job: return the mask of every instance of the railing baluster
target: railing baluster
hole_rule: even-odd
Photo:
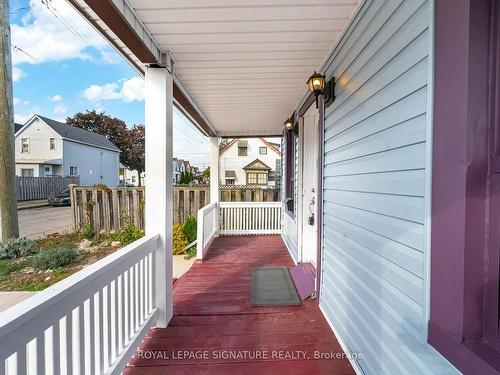
[[[85,343],[85,303],[82,303],[78,308],[78,340],[79,346],[78,350],[79,352],[78,356],[79,362],[78,367],[79,365],[79,375],[85,375],[86,352]]]
[[[134,302],[134,298],[133,281],[134,280],[133,273],[133,267],[130,267],[128,273],[128,310],[129,314],[128,319],[128,326],[129,332],[128,339],[130,339],[133,335],[135,330],[134,323],[134,314],[135,306],[133,306]]]
[[[96,373],[95,368],[96,370],[95,341],[95,295],[93,292],[89,300],[89,330],[90,364],[89,362],[90,369],[90,373],[92,374]]]
[[[59,375],[61,370],[60,357],[60,347],[61,349],[60,340],[60,320],[58,319],[52,327],[52,359],[53,375]]]
[[[128,333],[128,329],[129,309],[130,306],[128,302],[128,272],[124,272],[121,277],[121,313],[122,337],[121,348],[125,347],[129,337]]]
[[[15,375],[26,375],[27,373],[27,350],[26,345],[24,345],[17,351],[16,356],[16,362],[17,374]]]
[[[104,327],[105,323],[104,314],[104,292],[102,288],[98,292],[98,322],[97,326],[99,347],[99,372],[102,374],[104,371],[104,355],[105,351],[104,340]]]
[[[114,339],[115,357],[119,356],[120,350],[120,318],[119,291],[120,293],[119,284],[119,277],[117,277],[114,282],[114,304],[115,302],[114,309]],[[113,359],[110,364],[114,362]]]
[[[107,332],[106,339],[106,351],[107,355],[106,368],[110,366],[112,362],[112,354],[113,344],[112,346],[113,328],[114,326],[112,318],[112,292],[111,288],[113,283],[109,283],[106,288],[106,328],[107,326],[106,334]]]
[[[139,270],[138,264],[133,265],[134,273],[134,309],[134,335],[137,330],[139,325],[138,323],[139,321],[139,288],[138,284],[139,280],[138,270]]]
[[[68,375],[73,373],[73,310],[70,310],[66,316],[65,320],[66,336],[65,334],[66,346],[66,372]]]
[[[46,373],[45,364],[45,330],[43,330],[36,338],[36,371],[37,375],[42,375]]]
[[[140,322],[141,324],[145,317],[145,295],[144,290],[145,286],[144,279],[144,259],[141,259],[140,264],[139,262],[140,272]]]

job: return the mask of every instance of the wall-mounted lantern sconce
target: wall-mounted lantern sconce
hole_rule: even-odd
[[[295,126],[294,117],[293,115],[292,117],[288,118],[284,123],[284,127],[287,131],[291,131],[296,132],[297,127]]]
[[[320,74],[315,71],[309,78],[307,82],[310,92],[314,94],[315,96],[316,108],[318,108],[318,97],[322,92],[325,85],[325,76],[321,74]]]

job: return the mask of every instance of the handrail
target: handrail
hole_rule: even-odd
[[[205,250],[207,249],[210,244],[212,240],[218,233],[219,222],[219,218],[218,203],[214,202],[204,207],[198,211],[197,228],[197,259],[202,260],[205,254]]]
[[[70,374],[74,367],[85,368],[94,370],[97,363],[102,373],[121,372],[121,366],[127,362],[135,347],[154,323],[157,315],[157,311],[153,295],[154,265],[154,251],[159,247],[159,234],[140,239],[74,274],[26,300],[0,313],[0,368],[7,364],[11,367],[14,360],[18,375],[26,373],[28,365],[26,358],[30,358],[30,365],[36,366],[38,373],[45,373],[45,361],[50,361],[57,374],[64,365]],[[90,363],[86,363],[85,353],[88,349],[92,350]],[[52,339],[47,341],[46,330],[52,331]],[[78,356],[72,347],[78,345]],[[51,355],[47,358],[45,351],[46,347]],[[36,350],[32,346],[33,339],[36,343]],[[94,334],[94,327],[98,329],[98,335]],[[96,353],[97,341],[100,348]],[[97,306],[98,314],[94,313]],[[59,356],[63,353],[64,360]]]

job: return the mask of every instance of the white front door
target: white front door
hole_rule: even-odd
[[[312,105],[304,115],[303,120],[302,138],[303,142],[302,151],[303,158],[302,169],[302,208],[301,212],[302,236],[302,262],[311,262],[316,268],[317,262],[317,219],[318,215],[317,208],[317,192],[318,188],[317,184],[318,176],[318,125],[319,115],[315,105]]]

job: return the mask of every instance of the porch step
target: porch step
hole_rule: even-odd
[[[301,299],[304,300],[314,294],[316,285],[316,269],[311,263],[307,262],[308,263],[300,263],[296,266],[289,268],[289,271],[298,293]]]

